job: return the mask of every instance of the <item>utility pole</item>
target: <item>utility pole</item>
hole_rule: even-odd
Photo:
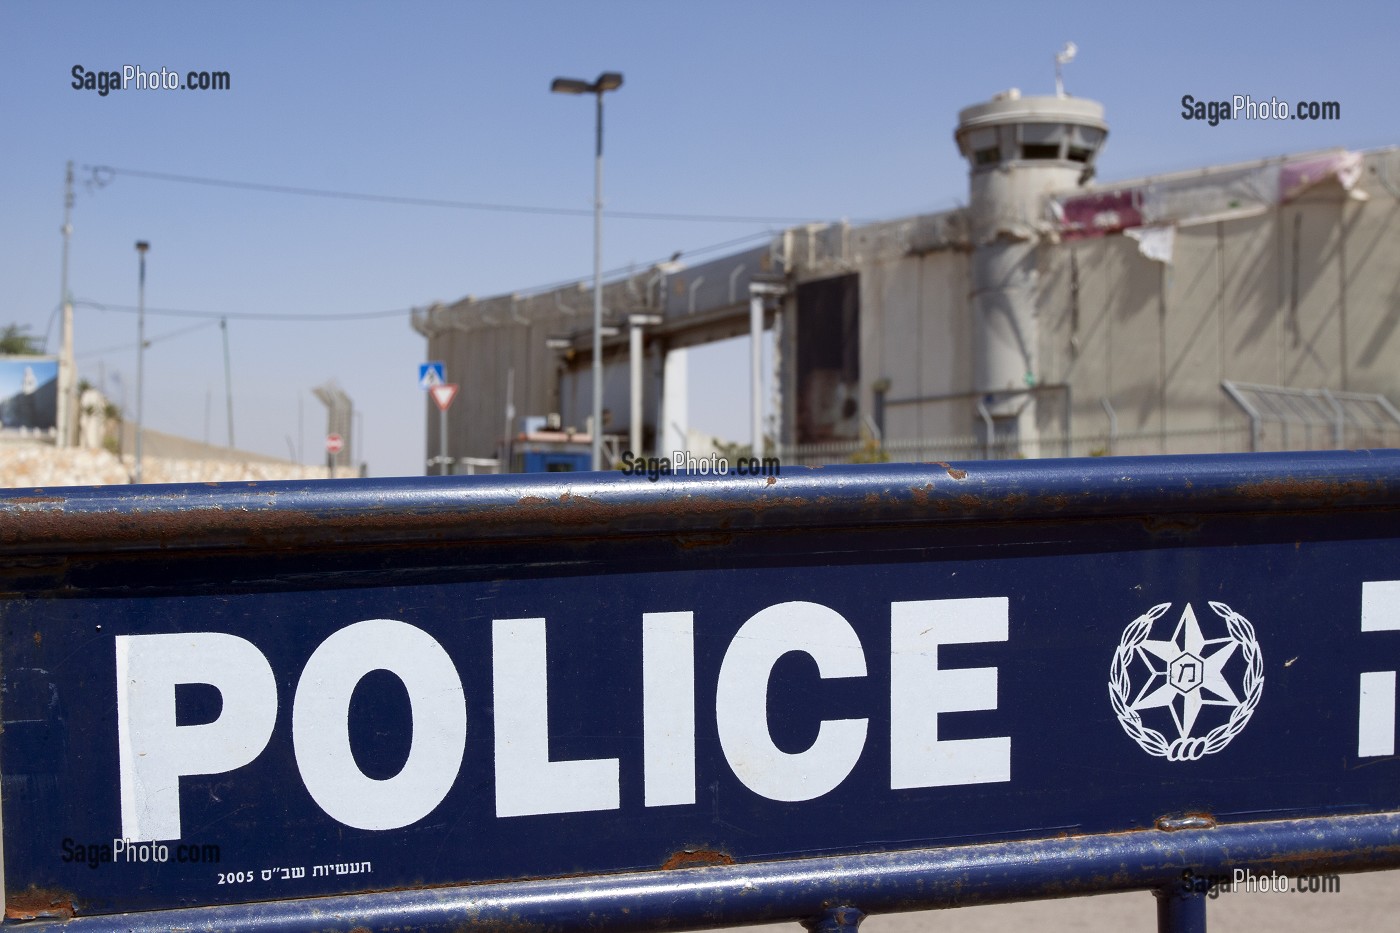
[[[231,371],[227,320],[224,316],[220,321],[223,340],[227,410],[227,422],[228,448],[232,450],[235,446],[234,436],[233,403],[231,385]]]
[[[364,428],[363,409],[354,411],[355,419],[355,432],[351,439],[354,445],[354,456],[352,456],[352,465],[358,473],[365,462],[365,456],[363,451],[364,441]]]
[[[514,367],[509,367],[508,372],[504,418],[505,431],[501,448],[500,461],[503,465],[509,463],[515,413],[514,398]],[[504,467],[501,472],[505,472]]]
[[[150,244],[146,241],[137,241],[136,246],[139,256],[138,346],[136,404],[135,456],[134,473],[134,482],[138,484],[142,482],[143,428],[143,366],[145,343],[144,330],[145,283],[146,255]]]
[[[61,348],[59,363],[59,385],[57,423],[57,445],[61,447],[75,446],[77,437],[77,384],[73,351],[73,308],[68,281],[69,253],[72,229],[71,220],[71,210],[74,203],[73,180],[73,162],[69,160],[66,167],[64,207],[64,220],[61,230],[63,241],[61,275],[61,301],[62,305]]]

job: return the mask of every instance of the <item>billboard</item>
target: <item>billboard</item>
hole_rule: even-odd
[[[58,358],[45,356],[0,356],[0,436],[50,436],[56,434],[58,401]]]

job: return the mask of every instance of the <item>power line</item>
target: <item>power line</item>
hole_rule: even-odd
[[[159,342],[164,341],[212,326],[214,321],[210,320],[182,328],[145,340],[147,347]],[[76,355],[83,358],[97,356],[129,350],[136,349],[138,345],[134,342],[95,350],[88,350]]]
[[[161,316],[219,319],[287,321],[291,322],[360,320],[410,315],[412,309],[406,308],[364,312],[335,312],[320,314],[294,312],[290,313],[256,312],[219,312],[190,309],[156,308],[146,306],[145,313]],[[77,300],[75,304],[105,310],[132,313],[138,312],[138,305],[108,304],[87,300]]]
[[[251,182],[87,164],[82,167],[91,174],[87,184],[101,188],[118,175],[149,180],[309,197],[461,210],[560,216],[593,216],[593,209],[511,204],[377,194],[298,186]],[[733,215],[627,211],[605,211],[604,216],[615,219],[682,222],[708,222],[774,224],[802,224],[814,222],[813,217]],[[863,219],[853,219],[857,222],[868,222]]]
[[[334,312],[326,313],[222,312],[191,309],[157,308],[146,306],[145,313],[160,316],[213,319],[301,322],[333,322],[351,320],[364,320],[408,316],[415,309],[405,308],[363,312]],[[686,251],[685,256],[696,256],[768,238],[772,235],[768,230],[738,238]],[[110,304],[84,299],[76,299],[74,305],[124,313],[137,313],[139,309],[137,305]],[[516,294],[535,295],[571,285],[584,280],[580,276],[521,290]],[[605,277],[612,278],[633,272],[635,265],[605,271]],[[642,264],[647,267],[666,261],[658,259]]]

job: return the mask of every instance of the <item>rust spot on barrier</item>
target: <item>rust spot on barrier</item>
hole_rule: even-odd
[[[934,488],[930,482],[922,487],[915,487],[911,490],[911,494],[915,501],[921,506],[928,506],[930,502],[929,492]]]
[[[775,485],[777,481],[777,477],[771,475],[767,478],[766,485],[770,486]]]
[[[1384,491],[1384,484],[1353,480],[1343,482],[1318,479],[1298,480],[1290,479],[1269,480],[1244,484],[1236,488],[1237,493],[1245,498],[1273,500],[1304,500],[1328,502],[1350,497],[1364,498],[1367,494]]]
[[[1157,819],[1155,823],[1157,829],[1168,832],[1197,829],[1213,829],[1218,824],[1212,815],[1204,813],[1188,813],[1175,816],[1164,816]]]
[[[24,891],[7,893],[5,915],[8,920],[70,919],[75,915],[76,899],[71,893],[60,889],[42,889],[32,886]]]
[[[671,855],[661,866],[662,870],[724,865],[731,865],[736,862],[730,854],[721,851],[706,849],[682,849]]]
[[[42,648],[42,631],[36,630],[33,635],[33,641],[36,648]]]
[[[965,479],[967,474],[966,471],[952,467],[949,463],[938,461],[936,465],[942,467],[952,479],[961,481]]]
[[[48,496],[34,495],[9,499],[8,502],[22,505],[27,504],[43,504],[66,503],[66,497],[56,496]]]

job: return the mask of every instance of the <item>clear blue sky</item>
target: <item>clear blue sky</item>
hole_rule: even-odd
[[[318,314],[385,311],[516,290],[591,274],[591,219],[338,201],[155,181],[119,174],[102,188],[88,188],[83,164],[271,184],[417,197],[588,209],[592,203],[592,104],[547,92],[551,78],[623,71],[626,85],[607,99],[606,201],[610,209],[825,219],[894,217],[950,207],[966,196],[966,171],[951,142],[958,109],[1009,87],[1051,94],[1054,51],[1074,39],[1081,53],[1065,72],[1068,92],[1104,102],[1111,129],[1098,174],[1106,180],[1338,145],[1360,149],[1400,143],[1400,96],[1388,76],[1400,33],[1400,4],[944,4],[929,2],[655,2],[102,4],[7,2],[0,6],[0,127],[0,323],[27,324],[56,351],[64,161],[79,165],[69,286],[80,304],[76,342],[81,374],[119,398],[118,373],[134,406],[136,316],[113,308],[136,303],[136,239],[150,240],[147,306],[225,313]],[[231,320],[230,335],[237,444],[277,456],[299,439],[308,461],[318,458],[325,411],[307,390],[334,377],[364,413],[365,452],[373,475],[421,474],[425,407],[414,378],[426,344],[403,316],[315,322]],[[196,438],[225,438],[222,347],[217,323],[162,340],[200,320],[148,317],[146,424]],[[639,264],[783,225],[614,220],[605,223],[605,268]],[[1341,102],[1340,122],[1200,124],[1181,119],[1180,97],[1189,93],[1208,100],[1233,95]],[[70,87],[74,67],[229,71],[233,89],[223,92],[121,92],[104,96]],[[692,398],[694,426],[744,439],[743,400],[712,387]],[[725,376],[739,358],[711,352],[693,359],[694,380]]]

